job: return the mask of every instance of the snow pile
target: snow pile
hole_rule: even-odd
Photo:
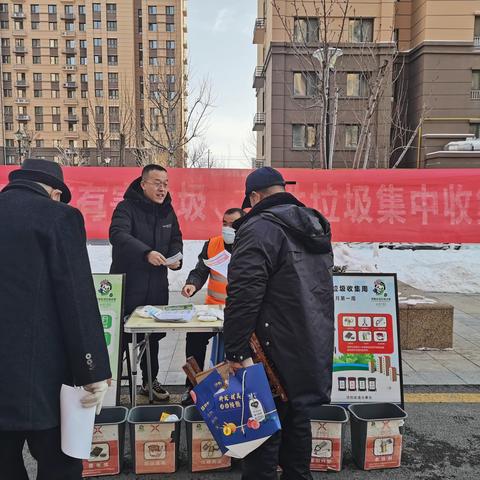
[[[374,272],[397,273],[399,280],[421,290],[432,292],[472,293],[480,293],[480,245],[465,245],[457,250],[451,248],[443,250],[393,250],[386,248],[379,248],[377,244],[353,244],[339,243],[334,245],[335,265],[339,266],[346,265],[349,271],[358,272]],[[179,291],[183,286],[189,271],[194,268],[203,245],[204,241],[184,241],[184,268],[178,272],[169,272],[171,291]],[[93,271],[101,273],[109,271],[111,259],[111,246],[106,244],[100,245],[88,245],[90,259]]]

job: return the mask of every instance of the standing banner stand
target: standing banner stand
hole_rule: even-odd
[[[122,349],[121,351],[123,328],[124,287],[125,281],[125,275],[121,274],[93,274],[93,278],[104,330],[105,339],[107,345],[112,375],[112,380],[104,400],[104,406],[114,406],[119,404],[120,396],[120,384],[122,363],[121,360]]]
[[[335,343],[332,382],[332,403],[346,405],[357,403],[394,403],[403,407],[403,388],[396,274],[375,273],[355,274],[334,274],[335,314]]]

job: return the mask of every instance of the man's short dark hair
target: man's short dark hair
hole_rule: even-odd
[[[239,208],[229,208],[231,209],[227,209],[224,213],[224,215],[228,215],[239,214],[241,218],[242,217],[246,215],[246,213],[243,209]]]
[[[156,171],[167,172],[167,170],[163,167],[161,165],[155,164],[149,164],[144,167],[142,171],[142,179],[146,179],[151,171]]]

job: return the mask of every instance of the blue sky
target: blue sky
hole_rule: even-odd
[[[209,77],[214,95],[215,105],[208,119],[207,143],[214,157],[225,167],[250,167],[244,153],[246,144],[251,144],[253,115],[256,109],[255,91],[252,87],[253,74],[256,63],[256,46],[252,44],[254,21],[256,16],[257,0],[189,0],[187,21],[190,70],[190,80],[193,88],[203,77]]]

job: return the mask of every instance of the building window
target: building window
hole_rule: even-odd
[[[32,21],[31,24],[31,29],[34,30],[39,30],[40,28],[40,22],[38,21]]]
[[[470,124],[470,133],[471,133],[475,135],[475,138],[480,139],[480,123],[474,123]]]
[[[151,15],[156,15],[157,13],[157,7],[155,6],[148,6],[148,13]]]
[[[11,82],[11,72],[3,72],[3,81],[6,82]]]
[[[3,94],[5,98],[13,97],[12,96],[12,90],[10,89],[3,89]]]
[[[40,6],[37,4],[32,4],[31,7],[31,12],[32,14],[36,14],[40,13]]]
[[[113,3],[107,3],[106,8],[107,13],[114,14],[116,14],[117,10],[117,5]]]
[[[98,98],[104,97],[103,96],[103,89],[95,89],[95,97]]]
[[[94,20],[93,23],[93,28],[96,29],[101,29],[101,21],[97,20]]]
[[[6,3],[0,3],[0,13],[8,13],[8,4]]]
[[[13,155],[7,155],[6,160],[7,160],[7,164],[15,164],[16,162],[15,156]],[[11,127],[10,130],[14,129],[12,124],[9,125],[12,125],[12,129]]]
[[[10,55],[2,55],[2,64],[10,64],[10,59],[11,61]]]
[[[118,65],[118,56],[116,55],[109,55],[108,58],[108,64],[109,66],[113,66]]]
[[[6,147],[9,148],[15,147],[15,143],[13,139],[7,139],[5,140],[6,144]]]
[[[54,98],[60,98],[60,91],[58,90],[51,90],[51,97]]]
[[[102,56],[100,55],[94,55],[94,63],[96,64],[100,64],[104,63],[102,61]]]
[[[38,140],[37,139],[35,143],[36,147],[37,148],[43,148],[44,146],[44,140],[42,139]]]
[[[118,73],[114,73],[110,72],[109,74],[108,72],[108,81],[111,83],[118,83]]]
[[[175,58],[173,57],[166,57],[166,65],[175,65]]]
[[[158,24],[155,22],[149,22],[148,25],[148,30],[152,32],[157,32],[158,30]]]
[[[347,84],[346,93],[347,97],[359,97],[363,98],[368,97],[368,82],[365,74],[361,73],[347,73]]]
[[[166,6],[166,15],[174,15],[175,13],[175,7],[173,6]]]
[[[100,38],[95,38],[94,37],[93,42],[94,47],[101,47],[102,45],[102,39]]]
[[[119,133],[120,131],[120,124],[118,123],[110,123],[109,125],[109,129],[111,133]]]
[[[95,77],[95,81],[102,82],[103,82],[103,73],[101,72],[95,72],[94,77]]]
[[[57,56],[50,56],[50,64],[53,65],[57,65],[59,62],[59,57]]]
[[[294,72],[294,81],[293,92],[294,96],[299,97],[311,97],[315,96],[318,92],[317,87],[317,76],[315,72]]]
[[[108,98],[111,99],[118,99],[119,97],[119,93],[118,89],[109,89],[108,94]]]
[[[32,39],[32,48],[40,48],[41,46],[41,44],[40,39]]]
[[[48,13],[51,14],[56,14],[57,12],[57,6],[55,5],[48,5]]]
[[[107,21],[107,31],[117,31],[117,22],[115,21]]]
[[[118,45],[118,42],[116,38],[108,38],[107,40],[107,44],[108,48],[115,49],[117,49]]]
[[[294,18],[294,42],[301,43],[311,43],[319,41],[319,28],[318,19],[314,18]]]
[[[56,31],[57,29],[57,22],[49,22],[49,30],[52,31]]]
[[[79,25],[79,31],[86,31],[86,23],[82,22],[80,22]]]
[[[36,106],[34,109],[35,115],[38,116],[43,116],[43,107],[41,106]]]
[[[480,16],[475,16],[474,31],[474,45],[478,47],[480,47]]]
[[[52,130],[57,132],[60,131],[61,131],[61,124],[59,123],[52,123]]]
[[[78,7],[79,15],[85,15],[86,13],[86,9],[85,5],[81,5]]]
[[[38,89],[34,89],[34,97],[37,98],[41,98],[42,96],[42,90]]]
[[[57,73],[51,73],[50,76],[50,81],[53,82],[59,82],[59,74]]]
[[[79,45],[81,49],[86,49],[87,47],[87,41],[83,39],[79,41]]]
[[[149,57],[149,65],[157,66],[159,65],[158,58],[156,57]]]
[[[356,148],[358,144],[359,135],[360,129],[359,125],[346,125],[345,128],[345,147],[348,148]]]
[[[166,31],[169,32],[175,32],[175,24],[173,23],[166,23]]]
[[[87,65],[88,62],[87,57],[83,56],[81,56],[80,59],[80,64],[83,65]]]
[[[166,49],[169,50],[174,50],[175,48],[175,41],[171,40],[167,40],[166,43]]]
[[[358,43],[373,42],[373,19],[365,18],[349,19],[349,41],[352,43]]]
[[[101,4],[99,3],[93,3],[92,5],[92,9],[94,13],[98,13],[101,12]]]
[[[149,48],[152,49],[156,49],[158,48],[158,44],[157,40],[150,40],[149,43]]]
[[[52,107],[52,115],[60,115],[60,107],[56,106],[54,107]]]
[[[293,149],[300,149],[315,148],[317,144],[317,125],[294,124],[292,125]]]
[[[49,42],[49,47],[52,48],[58,48],[58,40],[56,39],[50,39]]]
[[[34,56],[36,55],[32,56],[32,60],[33,64],[41,64],[41,56]]]
[[[36,82],[42,82],[42,73],[33,73],[33,81]]]
[[[0,22],[0,29],[7,29],[9,28],[9,24],[8,20],[3,20],[1,21]]]
[[[480,70],[472,70],[472,90],[475,91],[480,91]]]
[[[37,122],[39,123],[35,123],[35,130],[38,131],[43,131],[43,123]]]

